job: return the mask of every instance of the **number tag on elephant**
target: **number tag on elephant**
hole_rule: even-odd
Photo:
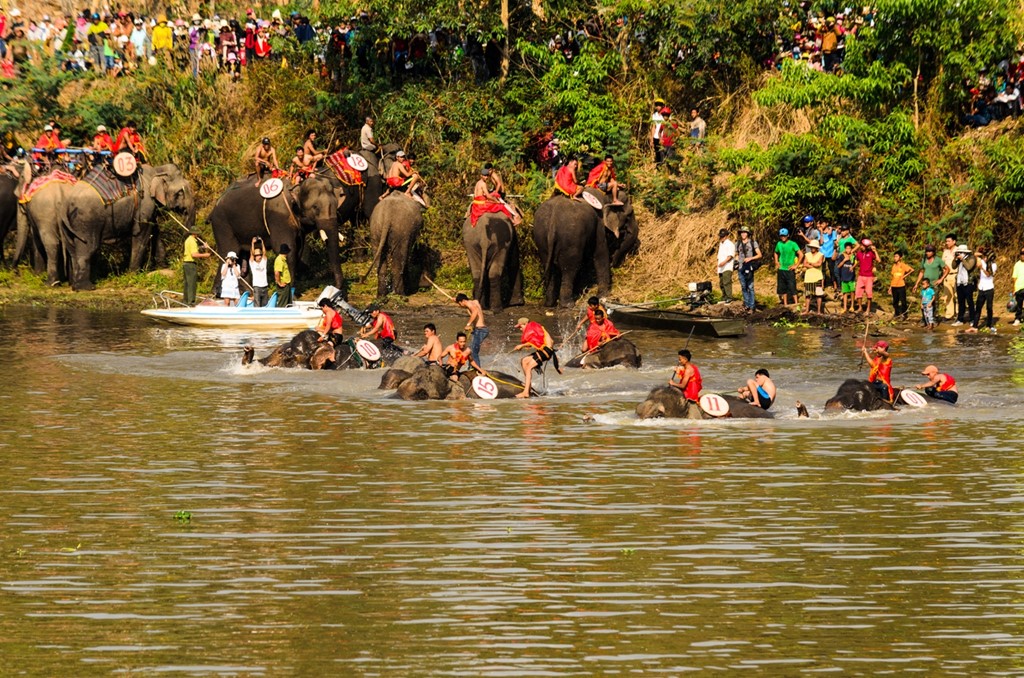
[[[718,418],[723,417],[729,414],[730,408],[729,403],[724,398],[717,394],[712,393],[701,396],[699,400],[699,404],[702,410],[710,416]]]
[[[369,362],[378,362],[381,358],[381,352],[375,344],[365,340],[358,340],[355,344],[357,353],[363,358]]]
[[[494,381],[488,377],[484,376],[478,376],[473,378],[472,383],[472,387],[475,393],[482,399],[495,399],[498,394],[498,388]]]
[[[130,177],[137,171],[137,161],[134,155],[128,152],[123,152],[116,155],[113,160],[113,168],[116,174],[122,177]]]
[[[259,192],[264,199],[271,199],[281,194],[284,187],[284,182],[278,178],[269,178],[260,185]]]
[[[582,197],[590,206],[599,211],[603,209],[603,206],[600,200],[595,196],[585,191],[582,193]]]
[[[900,395],[900,399],[909,406],[917,408],[926,407],[927,403],[926,399],[921,395],[915,391],[907,390],[903,390]]]
[[[348,164],[354,169],[361,172],[368,170],[368,164],[365,158],[360,155],[352,153],[354,154],[349,155],[347,159]]]

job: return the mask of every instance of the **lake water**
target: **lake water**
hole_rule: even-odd
[[[634,332],[645,367],[546,375],[549,396],[530,401],[398,402],[376,389],[381,373],[288,371],[240,365],[241,346],[254,342],[261,355],[286,336],[172,329],[131,314],[0,308],[0,363],[7,386],[0,393],[0,501],[2,674],[47,676],[171,673],[188,675],[549,676],[707,672],[1024,675],[1024,488],[1021,453],[1024,394],[1024,338],[936,333],[892,338],[896,384],[914,383],[927,362],[954,374],[961,386],[961,406],[821,418],[821,406],[842,379],[863,374],[852,332],[755,328],[743,339],[689,342],[708,389],[733,389],[760,367],[768,367],[780,388],[776,421],[636,421],[631,413],[648,389],[667,380],[685,336]],[[483,361],[511,371],[516,310],[494,319]],[[463,318],[445,310],[396,313],[407,345],[418,345],[421,323],[435,318],[447,344]],[[797,398],[811,406],[811,419],[795,417]],[[548,327],[571,327],[571,318],[545,318]]]

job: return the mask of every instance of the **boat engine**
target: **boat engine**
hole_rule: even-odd
[[[692,282],[688,283],[688,288],[689,292],[688,301],[691,310],[709,303],[709,299],[713,286],[709,280],[702,282]]]

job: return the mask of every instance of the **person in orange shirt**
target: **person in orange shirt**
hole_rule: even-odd
[[[578,165],[578,161],[574,158],[558,170],[555,177],[555,188],[573,200],[578,200],[583,190],[583,186],[578,186],[576,178],[576,173]]]
[[[524,386],[522,391],[515,397],[519,398],[531,398],[531,391],[532,371],[551,359],[558,374],[562,374],[555,351],[552,337],[541,324],[524,317],[518,319],[515,327],[522,330],[521,342],[512,350],[516,351],[531,347],[535,351],[522,359],[521,364],[524,374]]]
[[[57,150],[66,148],[66,146],[59,136],[60,125],[48,124],[44,126],[44,131],[35,144],[34,148],[42,149],[43,152],[34,153],[33,157],[36,162],[41,162]]]
[[[126,152],[132,152],[140,162],[147,162],[147,153],[140,134],[138,133],[135,121],[129,121],[121,130],[114,145],[115,153]]]
[[[894,262],[891,268],[891,280],[889,289],[893,302],[893,313],[895,318],[906,319],[908,308],[906,286],[905,278],[913,273],[914,269],[904,261],[901,253],[897,251],[894,255]]]
[[[592,353],[608,342],[621,335],[620,333],[606,316],[604,310],[598,309],[594,311],[594,319],[588,328],[583,346],[583,350],[588,353]]]
[[[682,392],[682,396],[688,401],[698,402],[702,388],[702,378],[698,367],[691,362],[692,356],[691,352],[684,348],[678,352],[678,366],[669,381],[669,385],[678,389]]]
[[[104,152],[114,153],[114,141],[104,125],[99,125],[96,129],[96,133],[93,138],[91,148],[95,153]]]

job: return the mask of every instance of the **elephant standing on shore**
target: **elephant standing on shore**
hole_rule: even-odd
[[[596,282],[599,297],[610,294],[612,286],[611,267],[624,261],[625,256],[636,248],[638,241],[638,229],[630,197],[621,189],[619,195],[622,205],[612,205],[608,196],[600,190],[586,187],[585,191],[603,205],[600,211],[583,200],[573,200],[558,192],[542,204],[535,213],[533,234],[542,268],[544,291],[544,304],[549,307],[558,304],[569,308],[581,291]]]
[[[221,195],[207,218],[212,227],[217,250],[222,257],[232,250],[245,256],[254,237],[262,238],[267,248],[277,252],[286,244],[290,250],[286,257],[293,276],[297,273],[306,234],[314,230],[322,230],[328,235],[326,244],[330,266],[337,287],[342,287],[339,252],[337,200],[331,182],[325,177],[311,176],[296,186],[290,186],[286,180],[281,194],[269,199],[263,199],[251,178],[242,178],[230,185]]]
[[[64,212],[68,190],[72,186],[60,179],[45,184],[32,194],[29,201],[18,206],[16,243],[13,260],[16,265],[25,255],[27,251],[33,252],[33,263],[36,270],[40,271],[45,266],[47,274],[47,283],[52,286],[58,285],[69,273],[64,246],[62,241],[61,222]],[[31,172],[27,171],[19,185],[18,194],[22,195],[31,181]]]
[[[129,270],[140,270],[148,256],[155,256],[158,243],[156,220],[158,209],[167,209],[184,214],[184,227],[189,228],[195,223],[195,206],[191,187],[177,166],[168,164],[160,166],[141,165],[135,177],[136,190],[123,195],[110,203],[102,199],[89,180],[101,181],[109,170],[104,167],[93,168],[80,182],[65,187],[65,200],[61,218],[61,241],[70,263],[69,280],[75,290],[89,290],[94,288],[91,278],[91,260],[103,243],[130,241]]]
[[[403,193],[392,193],[379,202],[370,220],[370,240],[374,256],[367,274],[375,269],[377,273],[377,295],[380,299],[392,293],[405,296],[413,286],[409,280],[409,258],[414,244],[423,226],[423,205]]]
[[[652,390],[645,401],[636,406],[636,414],[640,419],[663,418],[709,419],[715,418],[707,414],[695,403],[684,398],[680,390],[672,386],[665,385]],[[738,418],[773,418],[773,414],[736,396],[724,394],[720,396],[727,401],[730,407],[727,417]]]
[[[4,264],[4,245],[7,235],[16,227],[18,210],[18,199],[17,194],[18,180],[5,172],[0,171],[0,264]]]
[[[499,312],[506,306],[519,306],[524,304],[522,288],[522,272],[519,257],[519,246],[516,230],[510,218],[505,213],[487,213],[482,215],[474,226],[468,215],[463,226],[463,239],[474,283],[473,296],[486,309]]]

